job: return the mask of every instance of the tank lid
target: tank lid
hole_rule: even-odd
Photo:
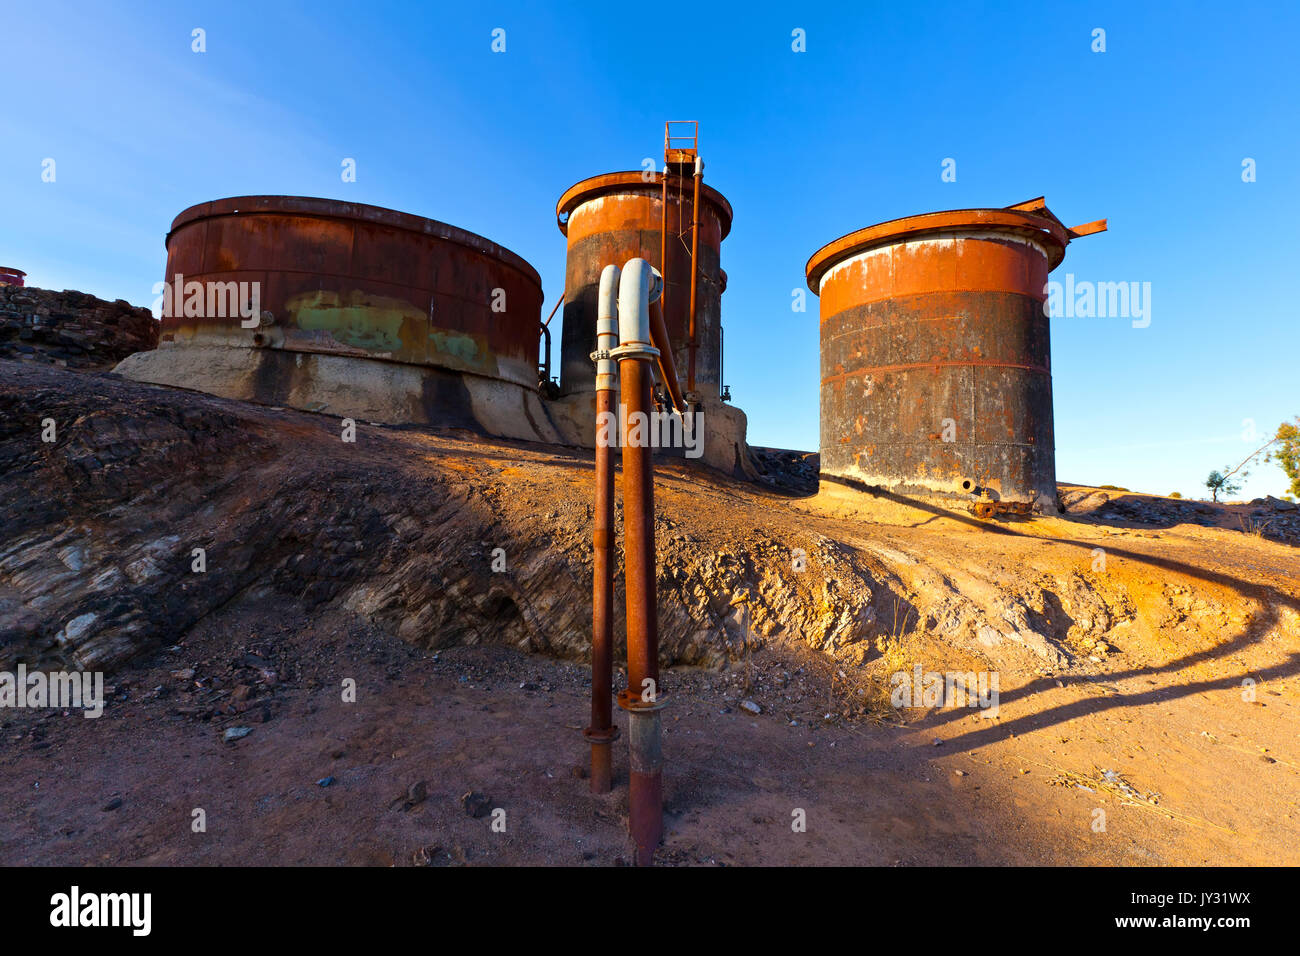
[[[541,278],[537,271],[519,255],[479,235],[440,221],[377,206],[311,197],[268,195],[253,195],[227,198],[198,204],[183,210],[173,221],[164,244],[169,244],[172,235],[182,226],[202,219],[221,216],[279,213],[343,221],[362,221],[418,233],[464,245],[473,250],[500,260],[522,272],[540,287]]]
[[[806,266],[806,276],[809,288],[819,294],[821,280],[830,269],[846,259],[876,247],[922,237],[929,234],[952,232],[1002,232],[1035,240],[1047,250],[1050,272],[1063,260],[1066,246],[1072,239],[1107,230],[1105,219],[1070,228],[1065,226],[1047,207],[1042,196],[1032,200],[1003,208],[983,208],[942,211],[901,218],[866,227],[846,235],[824,246],[812,255]]]
[[[0,266],[0,274],[4,274],[14,276],[25,277],[27,274],[23,271],[15,268]]]
[[[577,183],[564,192],[557,203],[556,210],[557,224],[561,232],[567,236],[567,218],[577,206],[601,195],[629,191],[629,187],[659,196],[662,192],[663,173],[654,174],[648,181],[643,171],[620,171],[592,177]],[[718,207],[721,214],[721,236],[724,240],[731,230],[734,209],[722,194],[703,182],[701,188],[704,199]],[[685,178],[686,188],[691,189],[691,179]],[[675,188],[670,182],[670,189]]]

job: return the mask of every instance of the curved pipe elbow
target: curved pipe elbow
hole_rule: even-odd
[[[618,323],[620,344],[625,346],[634,344],[649,346],[651,342],[649,310],[650,293],[655,284],[653,271],[646,259],[634,258],[625,263],[619,282],[618,303]]]

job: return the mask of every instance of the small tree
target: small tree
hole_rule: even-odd
[[[1215,470],[1210,472],[1205,483],[1206,487],[1212,492],[1212,500],[1217,503],[1220,492],[1226,496],[1235,494],[1241,490],[1241,481],[1231,477],[1233,471],[1228,471],[1225,465],[1225,473]]]
[[[1238,493],[1242,489],[1241,481],[1233,476],[1243,479],[1249,475],[1249,471],[1242,469],[1281,439],[1282,429],[1289,427],[1284,423],[1277,436],[1271,439],[1250,454],[1235,467],[1226,466],[1222,473],[1217,470],[1211,472],[1204,485],[1212,492],[1212,500],[1218,502],[1218,494],[1231,495]],[[1268,462],[1274,453],[1263,456],[1263,461]]]

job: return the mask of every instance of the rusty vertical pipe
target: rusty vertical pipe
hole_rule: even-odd
[[[539,364],[539,384],[543,385],[550,382],[551,338],[548,327],[542,322],[540,329],[541,346],[544,358]]]
[[[658,359],[659,369],[674,408],[685,415],[687,407],[683,397],[673,354],[671,339],[668,333],[660,302],[656,301],[650,305],[650,317],[652,341],[660,353]]]
[[[693,203],[692,212],[693,217],[692,228],[691,269],[689,311],[689,348],[687,393],[692,395],[692,401],[695,401],[694,394],[696,390],[696,363],[697,345],[696,322],[696,299],[697,279],[699,272],[697,261],[698,253],[700,225],[700,195],[702,179],[703,161],[698,155],[695,162]]]
[[[646,680],[658,681],[655,640],[657,633],[654,569],[653,515],[654,511],[651,454],[647,439],[634,442],[630,438],[623,448],[624,497],[624,524],[626,572],[629,686],[638,694],[647,689]],[[620,362],[621,395],[630,435],[639,415],[648,415],[653,408],[651,366],[649,361],[624,357]]]
[[[662,767],[659,681],[653,479],[648,423],[652,405],[652,364],[658,352],[651,344],[649,301],[657,280],[647,261],[637,258],[625,264],[620,283],[619,302],[620,346],[614,352],[618,359],[625,432],[623,452],[625,573],[628,669],[628,688],[619,695],[619,704],[628,713],[630,777],[629,812],[631,833],[636,844],[638,865],[650,865],[662,837]]]
[[[668,278],[667,245],[668,185],[668,167],[666,157],[662,179],[661,230],[661,243],[659,265],[659,270],[663,285],[659,301],[662,308],[666,300],[666,295]]]
[[[601,274],[596,351],[591,354],[596,366],[595,505],[593,544],[593,601],[591,722],[585,733],[591,748],[590,788],[592,793],[603,794],[611,790],[610,744],[619,736],[612,719],[614,528],[614,476],[612,450],[617,434],[615,364],[609,353],[617,344],[616,295],[620,269],[611,263]]]

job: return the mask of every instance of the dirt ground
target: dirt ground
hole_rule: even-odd
[[[203,624],[186,643],[116,686],[122,700],[100,719],[28,713],[5,728],[0,797],[7,822],[0,850],[4,864],[619,864],[630,858],[625,815],[626,754],[615,747],[616,787],[608,796],[592,796],[583,778],[586,668],[503,648],[457,648],[432,654],[370,632],[251,605]],[[666,840],[658,861],[680,865],[1293,864],[1300,860],[1295,683],[1267,682],[1253,706],[1208,675],[1186,684],[1173,672],[1146,670],[1089,678],[1039,679],[1004,688],[998,720],[938,710],[904,722],[821,721],[821,687],[811,679],[812,701],[766,707],[758,716],[739,709],[741,675],[680,668],[668,674]],[[210,722],[178,714],[162,689],[177,684],[169,671],[185,661],[239,659],[248,647],[275,651],[266,658],[291,676],[271,694],[267,723],[244,715]],[[1139,791],[1160,793],[1155,807],[1101,791],[1094,776],[1110,768]],[[754,669],[819,672],[811,657],[770,651],[755,657]],[[461,802],[473,790],[504,811],[505,832],[492,832],[492,814],[474,819]],[[356,675],[357,702],[345,705],[338,688],[344,675]],[[232,744],[220,741],[225,726],[250,726],[254,732]],[[410,786],[425,782],[426,799],[408,807]],[[192,833],[194,808],[206,811],[206,833]],[[796,808],[806,811],[806,833],[791,830]],[[1098,808],[1106,812],[1104,833],[1093,831]]]
[[[41,380],[50,403],[70,403],[67,445],[30,454],[16,427],[3,434],[9,482],[47,491],[0,544],[0,598],[10,603],[14,649],[45,634],[44,613],[67,617],[88,607],[111,625],[103,642],[83,645],[111,664],[105,716],[21,710],[0,712],[0,864],[619,864],[627,861],[625,749],[616,743],[614,793],[593,797],[585,781],[591,453],[480,439],[461,433],[365,426],[358,445],[339,444],[336,419],[85,377],[94,387]],[[1287,535],[1291,512],[1255,522],[1251,505],[1217,507],[1063,485],[1076,513],[992,521],[856,489],[762,487],[665,461],[657,472],[660,607],[664,648],[666,840],[658,861],[677,865],[1300,864],[1300,551]],[[897,708],[890,703],[891,675],[921,669],[998,675],[998,713],[957,706]],[[213,557],[203,586],[182,579],[190,535],[205,535]],[[176,466],[189,435],[200,434],[201,465]],[[489,573],[486,557],[497,542],[509,552],[509,572]],[[166,533],[180,538],[180,571],[158,554]],[[166,528],[147,513],[166,498]]]

